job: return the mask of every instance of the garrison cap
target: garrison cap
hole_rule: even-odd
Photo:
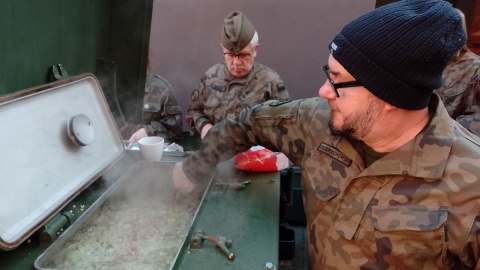
[[[249,44],[253,37],[255,33],[255,29],[253,25],[242,12],[238,11],[233,11],[224,18],[224,24],[222,28],[221,37],[221,43],[224,48],[228,50],[237,52],[243,49]]]

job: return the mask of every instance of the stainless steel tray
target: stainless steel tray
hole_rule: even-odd
[[[133,166],[117,181],[70,227],[48,248],[37,259],[34,265],[36,269],[167,269],[171,269],[186,241],[204,194],[191,195],[187,196],[176,193],[171,180],[171,172],[175,163],[171,162],[163,162],[141,161]]]

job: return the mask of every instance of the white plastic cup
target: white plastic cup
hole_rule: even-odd
[[[163,153],[164,147],[164,138],[157,136],[152,136],[148,137],[145,137],[137,141],[142,155],[145,160],[158,161],[160,161]]]

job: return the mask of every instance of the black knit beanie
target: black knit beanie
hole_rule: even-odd
[[[388,103],[402,109],[415,110],[427,107],[432,91],[441,86],[441,78],[443,70],[454,55],[466,42],[466,34],[463,28],[461,15],[448,2],[441,0],[404,0],[380,7],[357,18],[344,27],[342,31],[337,35],[329,46],[330,51],[335,59],[361,84],[373,94]]]

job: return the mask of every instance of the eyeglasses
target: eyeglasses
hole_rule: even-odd
[[[339,97],[338,89],[343,88],[355,87],[362,86],[361,84],[356,81],[345,82],[335,83],[330,77],[330,70],[328,65],[324,65],[323,69],[329,81],[334,89],[336,96]]]
[[[228,58],[233,59],[238,58],[240,60],[246,60],[252,55],[249,53],[238,53],[238,54],[227,52],[229,53],[224,53],[224,56]]]

